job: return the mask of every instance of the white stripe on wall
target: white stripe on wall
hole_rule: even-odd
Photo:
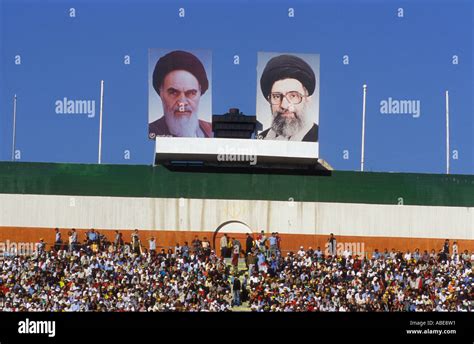
[[[465,239],[470,240],[474,239],[474,208],[460,207],[355,204],[341,203],[291,202],[252,200],[241,200],[137,198],[80,196],[66,196],[4,194],[0,196],[0,226],[17,227],[44,227],[118,229],[151,229],[185,231],[213,231],[221,224],[230,220],[244,221],[253,231],[265,230],[291,234],[319,234],[326,235],[331,232],[337,235],[362,236],[440,238]]]

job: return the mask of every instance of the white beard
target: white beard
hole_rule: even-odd
[[[165,120],[169,130],[172,135],[179,137],[193,137],[200,136],[199,123],[198,117],[194,113],[189,116],[183,115],[185,116],[175,116],[173,113],[165,115]]]

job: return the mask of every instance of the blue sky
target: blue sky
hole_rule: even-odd
[[[358,170],[360,165],[362,85],[367,83],[366,170],[379,171],[445,173],[445,90],[450,92],[451,132],[451,148],[458,151],[458,160],[451,160],[451,173],[474,174],[473,31],[473,1],[463,1],[195,1],[42,1],[0,0],[0,160],[11,160],[12,102],[14,93],[18,95],[16,148],[21,151],[21,161],[66,162],[92,163],[97,162],[99,85],[101,79],[105,80],[104,122],[102,163],[133,164],[148,164],[152,162],[154,147],[147,137],[148,109],[148,48],[204,49],[212,51],[212,105],[214,114],[224,113],[231,107],[237,107],[247,114],[255,114],[257,53],[278,51],[319,54],[321,79],[320,98],[320,156],[338,170]],[[61,115],[55,113],[55,102],[64,98],[96,100],[97,114],[93,119],[83,115]],[[389,98],[421,101],[421,115],[418,119],[408,115],[380,114],[380,102]],[[75,19],[68,16],[71,6],[77,11]],[[288,7],[294,8],[295,18],[288,18]],[[178,17],[179,7],[185,8],[185,18]],[[130,55],[131,65],[124,65],[124,55]],[[405,17],[399,18],[396,12],[402,6]],[[15,65],[15,55],[21,55],[21,65]],[[349,55],[349,65],[343,65],[343,55]],[[453,54],[458,56],[459,64],[452,65]],[[236,53],[240,58],[240,65],[233,64]],[[130,159],[124,159],[124,151],[130,151]],[[349,152],[349,159],[344,159],[344,150]]]

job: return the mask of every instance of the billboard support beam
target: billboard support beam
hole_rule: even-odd
[[[366,100],[367,86],[365,83],[363,86],[363,102],[362,121],[362,134],[361,153],[361,165],[360,169],[363,173],[364,169],[365,147],[365,125],[366,105]]]
[[[103,111],[103,107],[104,87],[104,82],[105,81],[101,80],[100,87],[100,106],[99,135],[98,157],[98,164],[101,164],[102,152],[102,125]]]
[[[446,174],[450,174],[450,150],[449,123],[449,94],[447,90],[445,94],[446,100]]]
[[[13,103],[13,133],[12,138],[13,136],[12,143],[12,149],[11,160],[14,161],[15,159],[15,154],[16,136],[16,116],[17,100],[17,96],[15,93]]]

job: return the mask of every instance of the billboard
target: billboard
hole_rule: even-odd
[[[212,127],[210,122],[212,114],[212,87],[211,52],[204,50],[190,51],[162,49],[149,49],[149,112],[148,135],[151,140],[157,137],[194,137],[207,138],[212,137]]]
[[[256,116],[262,130],[252,139],[237,139],[215,138],[212,129],[212,52],[208,50],[189,50],[149,49],[149,69],[148,73],[149,103],[148,136],[156,141],[157,161],[178,159],[216,161],[226,161],[241,160],[239,155],[251,155],[265,161],[280,162],[291,159],[300,163],[315,160],[318,156],[319,90],[319,54],[309,54],[260,52],[257,56],[256,76],[257,80],[256,99]]]
[[[297,142],[318,142],[319,104],[319,54],[296,54],[259,52],[258,56],[257,77],[257,118],[262,124],[264,130],[260,132],[258,138],[266,140],[279,140]]]

